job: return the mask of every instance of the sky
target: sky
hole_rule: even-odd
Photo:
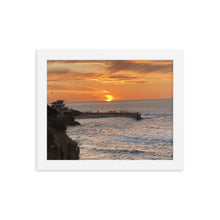
[[[47,99],[48,103],[61,99],[67,102],[101,101],[128,100],[151,99],[166,99],[173,98],[173,60],[47,60]]]

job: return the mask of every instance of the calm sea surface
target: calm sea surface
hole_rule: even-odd
[[[66,106],[70,108],[82,111],[91,111],[96,112],[117,111],[140,112],[144,119],[139,121],[131,118],[121,117],[102,118],[84,119],[78,119],[82,126],[69,126],[66,133],[74,140],[78,141],[80,148],[80,159],[86,160],[90,159],[99,160],[173,160],[173,99],[168,99],[166,100],[146,100],[124,101],[102,102],[96,102],[66,103]]]

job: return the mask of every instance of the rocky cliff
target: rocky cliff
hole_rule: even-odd
[[[78,145],[77,147],[77,142],[73,140],[66,135],[66,125],[79,125],[79,123],[75,121],[73,117],[69,116],[64,116],[59,113],[51,107],[47,106],[47,159],[50,160],[74,160],[79,159],[79,153],[80,153]]]

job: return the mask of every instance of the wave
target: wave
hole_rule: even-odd
[[[152,157],[152,159],[161,159],[163,156],[170,157],[170,155],[165,155],[168,153],[164,154],[161,154],[161,152],[153,151],[135,150],[120,149],[116,150],[117,149],[112,149],[94,148],[89,148],[89,150],[92,150],[95,154],[99,155],[100,153],[103,154],[110,154],[116,156],[116,155],[120,156],[125,155],[127,156],[138,155],[144,158],[147,155]],[[85,148],[88,149],[86,146]],[[83,148],[85,147],[81,147]]]
[[[89,148],[91,150],[100,152],[105,153],[120,154],[140,154],[147,153],[147,151],[139,150],[135,150],[119,149],[111,149],[95,148]],[[85,148],[89,149],[86,146]],[[85,147],[81,147],[82,148],[83,148]]]
[[[156,118],[162,117],[173,116],[173,114],[156,114],[142,113],[141,116],[143,119],[147,119]]]

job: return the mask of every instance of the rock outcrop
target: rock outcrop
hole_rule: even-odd
[[[57,118],[64,122],[67,126],[76,126],[80,125],[80,123],[76,121],[75,122],[74,114],[71,112],[65,112],[62,114],[58,114]]]
[[[64,116],[59,113],[51,107],[47,106],[47,159],[50,160],[75,160],[79,159],[79,155],[80,151],[76,141],[72,140],[71,138],[66,135],[66,125],[74,125],[78,124],[72,116]]]

